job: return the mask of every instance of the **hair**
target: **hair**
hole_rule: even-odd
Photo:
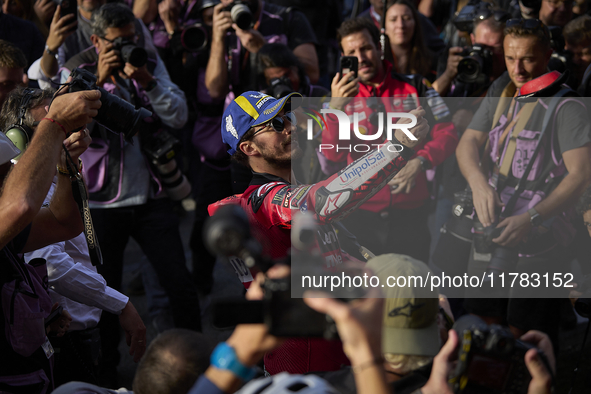
[[[212,351],[212,343],[202,334],[189,330],[175,328],[161,333],[149,346],[137,369],[133,382],[133,391],[137,394],[186,394],[209,366],[209,358]]]
[[[591,15],[584,15],[574,19],[567,23],[563,29],[563,35],[566,42],[570,45],[577,45],[582,44],[591,45]]]
[[[259,77],[263,83],[265,82],[264,73],[265,69],[273,67],[284,67],[288,68],[293,67],[297,67],[300,81],[300,87],[303,85],[306,78],[306,75],[302,66],[298,59],[288,47],[281,43],[272,43],[263,45],[257,54],[259,64],[258,65]]]
[[[492,30],[496,32],[504,32],[505,26],[505,22],[497,21],[494,15],[494,11],[503,11],[498,8],[493,8],[491,15],[487,18],[483,20],[478,20],[474,21],[472,33],[476,35],[476,30],[479,25],[483,24],[487,26]]]
[[[418,74],[423,76],[427,76],[431,72],[433,55],[425,43],[420,23],[419,14],[414,4],[406,0],[389,0],[386,6],[386,10],[395,5],[405,5],[410,9],[415,23],[413,34],[411,41],[411,51],[409,59],[409,70],[400,70],[401,73],[407,73]],[[390,41],[386,34],[386,48],[385,59],[393,63],[394,63],[394,55],[392,51]]]
[[[8,41],[2,40],[0,38],[0,68],[7,68],[11,69],[18,68],[26,69],[27,65],[27,60],[22,50],[12,43]]]
[[[20,5],[23,13],[21,16],[14,15],[20,18],[25,20],[32,21],[46,39],[49,33],[49,29],[39,18],[36,13],[34,9],[34,0],[13,0]],[[3,0],[6,1],[11,1],[9,0]]]
[[[538,39],[538,44],[543,48],[549,50],[551,49],[550,42],[549,34],[545,25],[543,27],[535,30],[530,29],[526,29],[520,26],[514,26],[505,28],[504,33],[504,37],[511,36],[520,38],[535,37]]]
[[[380,33],[376,26],[374,25],[372,21],[366,18],[355,18],[351,19],[345,20],[337,30],[337,39],[341,52],[343,52],[341,41],[347,36],[367,30],[369,33],[376,48],[380,49]]]
[[[433,361],[433,357],[429,356],[407,355],[401,355],[397,354],[385,353],[384,358],[387,363],[400,374],[407,374],[428,364]]]
[[[132,11],[127,5],[120,3],[108,3],[103,5],[92,14],[91,20],[93,33],[103,38],[108,28],[122,28],[135,21],[135,17]]]
[[[578,214],[582,215],[589,211],[591,211],[591,186],[589,186],[585,191],[581,197],[576,207],[576,210]]]
[[[18,123],[18,115],[22,100],[25,94],[25,87],[19,87],[11,92],[7,98],[0,112],[0,130],[6,132],[10,126]],[[41,90],[37,88],[26,106],[26,110],[23,122],[27,127],[34,128],[33,124],[35,120],[30,113],[29,110],[44,104],[44,100],[51,99],[54,93],[52,89]]]
[[[236,148],[236,152],[231,156],[231,159],[243,165],[249,169],[251,169],[249,162],[248,156],[239,148],[241,143],[249,140],[255,133],[254,128],[251,128],[245,133],[239,141]]]

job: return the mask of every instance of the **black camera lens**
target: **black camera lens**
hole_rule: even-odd
[[[289,94],[293,92],[291,80],[288,77],[284,76],[280,78],[275,78],[269,81],[270,88],[269,89],[272,96],[278,99],[284,97]]]
[[[585,318],[590,318],[591,316],[591,298],[578,298],[574,306],[576,312],[581,316]]]
[[[466,57],[459,62],[458,69],[458,73],[464,81],[468,83],[476,81],[481,70],[481,67],[478,60],[470,57]]]
[[[148,60],[148,55],[145,49],[138,47],[134,45],[123,45],[120,50],[122,59],[125,63],[129,63],[136,67],[141,67],[145,65]]]
[[[77,68],[71,72],[72,81],[70,87],[70,92],[74,92],[86,90],[93,90],[98,89],[101,93],[101,106],[98,111],[95,121],[106,128],[116,133],[122,133],[127,141],[131,141],[132,137],[137,133],[136,127],[140,119],[143,119],[151,116],[151,112],[144,108],[140,108],[136,110],[134,106],[126,101],[96,86],[96,76],[87,70]]]
[[[207,31],[199,24],[198,24],[185,28],[181,34],[181,43],[184,49],[188,51],[195,52],[203,49],[207,46],[208,36]]]

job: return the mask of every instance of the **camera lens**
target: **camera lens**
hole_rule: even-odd
[[[480,73],[481,69],[479,62],[475,59],[471,57],[466,57],[459,62],[458,69],[458,73],[462,80],[468,83],[476,81]]]
[[[184,49],[191,52],[195,52],[201,50],[205,48],[207,43],[207,33],[205,29],[200,25],[195,25],[187,28],[182,32],[181,37],[181,42]]]
[[[231,10],[231,16],[232,20],[240,29],[244,30],[248,30],[252,25],[253,21],[251,12],[247,5],[243,4],[235,4]]]
[[[122,59],[125,63],[129,63],[136,67],[142,67],[147,63],[148,59],[148,55],[145,49],[131,44],[123,45],[120,50]]]
[[[142,107],[136,110],[134,106],[126,101],[108,92],[102,88],[97,88],[101,93],[101,106],[95,119],[101,125],[114,132],[119,132],[124,134],[126,140],[130,140],[136,133],[135,128],[139,120],[151,116],[151,112]]]

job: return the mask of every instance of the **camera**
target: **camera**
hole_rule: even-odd
[[[117,37],[113,42],[113,48],[119,51],[122,59],[124,63],[129,63],[136,67],[141,67],[145,65],[148,60],[148,56],[147,51],[143,48],[138,46],[132,41],[126,38],[122,37]]]
[[[70,84],[70,92],[75,92],[87,90],[99,90],[101,93],[101,106],[98,110],[98,113],[94,120],[101,125],[113,132],[123,134],[128,143],[132,141],[132,137],[137,133],[137,127],[139,121],[152,115],[152,113],[144,108],[135,109],[133,105],[101,88],[96,85],[97,77],[92,73],[84,69],[76,68],[71,73],[72,80]]]
[[[462,8],[458,14],[454,19],[453,22],[455,26],[459,31],[466,32],[472,32],[474,24],[474,18],[480,6],[481,0],[470,0],[468,4]]]
[[[550,39],[550,45],[553,51],[550,59],[548,63],[548,71],[558,71],[563,74],[567,70],[572,70],[574,65],[573,60],[573,54],[571,51],[565,50],[565,40],[562,32],[562,28],[558,26],[547,26]]]
[[[277,99],[281,98],[293,92],[292,84],[290,78],[286,76],[281,77],[270,80],[268,90],[271,96],[275,97]]]
[[[198,52],[207,48],[209,37],[209,33],[206,27],[200,23],[195,23],[175,32],[172,36],[169,42],[170,47],[173,53],[179,53],[184,51],[191,52]]]
[[[158,177],[167,193],[168,197],[175,201],[180,201],[187,197],[191,191],[191,186],[186,177],[178,167],[175,159],[176,153],[181,147],[181,142],[165,130],[161,130],[156,136],[149,136],[146,134],[141,134],[145,141],[142,147],[143,151],[155,166],[158,172]]]
[[[458,348],[458,363],[449,381],[455,393],[472,394],[480,393],[495,394],[524,394],[528,392],[528,388],[531,378],[524,359],[525,353],[534,346],[514,338],[510,330],[499,325],[488,325],[479,317],[472,315],[464,315],[454,323],[454,329],[458,334],[460,341]],[[538,349],[539,354],[547,370],[551,372],[548,362],[544,354]]]
[[[472,230],[473,224],[472,213],[473,215],[473,209],[472,193],[470,188],[454,193],[454,203],[452,207],[452,216],[443,226],[440,230],[441,235],[433,253],[433,263],[440,269],[446,272],[456,274],[461,274],[466,271],[471,249],[473,236]]]
[[[230,11],[232,20],[241,30],[247,30],[251,28],[254,24],[253,17],[253,13],[249,7],[249,3],[242,1],[238,0],[233,2],[224,8],[223,7],[223,11]]]
[[[478,44],[474,44],[471,48],[467,48],[460,54],[463,56],[458,65],[458,71],[457,80],[463,83],[474,83],[482,85],[486,84],[492,74],[493,53],[489,46]]]
[[[213,321],[215,327],[227,327],[239,324],[267,324],[270,334],[282,337],[313,337],[336,338],[336,327],[333,321],[326,315],[313,310],[305,304],[302,298],[292,298],[291,277],[277,279],[269,279],[264,282],[263,287],[265,291],[264,299],[260,301],[248,301],[241,298],[230,298],[218,300],[213,307]],[[307,275],[323,272],[324,260],[321,255],[306,250],[299,252],[294,249],[291,256],[278,261],[274,261],[263,255],[260,243],[252,237],[248,217],[239,205],[229,204],[220,208],[206,223],[204,236],[206,245],[211,252],[223,258],[233,259],[238,258],[244,261],[247,267],[255,267],[264,272],[277,262],[293,266],[291,275],[297,278],[304,268]],[[316,242],[315,232],[310,225],[303,225],[295,220],[292,229],[292,244],[308,248]],[[306,266],[301,267],[300,263]]]

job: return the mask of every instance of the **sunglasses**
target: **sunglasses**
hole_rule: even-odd
[[[549,38],[549,33],[547,27],[540,20],[536,19],[531,19],[515,18],[513,19],[509,19],[506,23],[506,28],[519,27],[527,30],[531,30],[532,32],[541,31],[543,32],[545,36]]]
[[[270,126],[271,126],[274,131],[278,133],[282,133],[285,129],[285,119],[290,122],[291,126],[297,126],[297,120],[295,114],[292,112],[288,112],[283,115],[275,117],[268,122],[262,125],[261,129],[256,130],[252,137],[253,137],[263,130]]]

